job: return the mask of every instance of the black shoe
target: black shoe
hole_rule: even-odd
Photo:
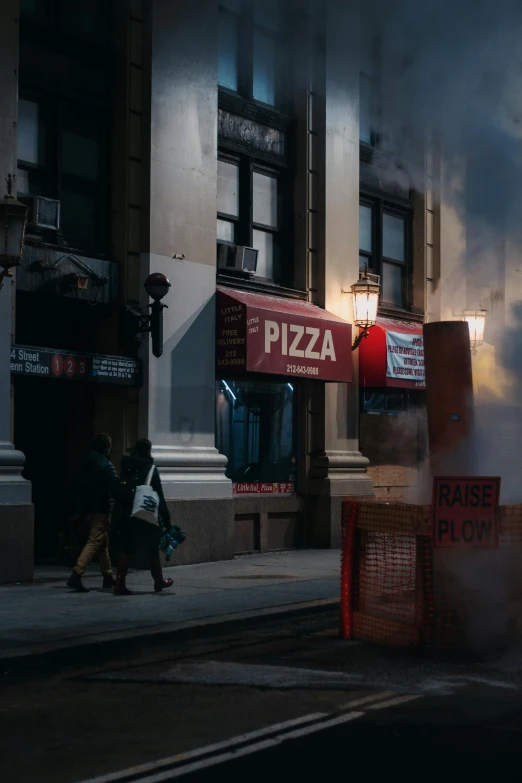
[[[114,588],[116,584],[116,581],[112,575],[104,575],[102,588],[105,589]]]
[[[79,576],[74,570],[66,584],[69,588],[73,589],[77,592],[82,593],[86,593],[90,591],[82,582],[81,576]]]

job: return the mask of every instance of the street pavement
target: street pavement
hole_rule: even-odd
[[[40,569],[35,584],[0,587],[0,781],[8,783],[158,783],[183,778],[189,783],[206,783],[219,777],[230,782],[334,779],[358,775],[371,783],[391,776],[410,781],[439,779],[517,781],[522,732],[522,643],[492,655],[440,656],[428,651],[402,651],[338,638],[339,552],[322,550],[259,555],[226,562],[173,568],[174,593],[154,594],[149,573],[133,572],[128,581],[135,594],[122,599],[100,589],[100,576],[93,569],[86,579],[93,592],[80,596],[65,589],[66,570]],[[16,667],[18,657],[36,658],[43,648],[64,653],[57,666]],[[124,640],[117,653],[101,661],[93,653],[96,644],[105,649],[113,637]],[[88,642],[85,654],[70,662],[71,648]],[[145,645],[139,651],[129,642],[142,634]],[[155,647],[149,641],[163,630],[163,643]]]
[[[229,561],[168,568],[164,573],[174,579],[174,587],[158,594],[154,593],[152,578],[147,571],[130,572],[127,582],[134,595],[126,597],[114,596],[112,590],[101,590],[101,578],[94,565],[87,573],[84,582],[92,590],[87,594],[78,594],[66,588],[65,583],[70,573],[67,569],[55,568],[37,569],[34,583],[0,586],[0,661],[6,662],[37,654],[70,649],[78,645],[100,644],[114,640],[165,634],[186,628],[290,610],[310,604],[335,603],[339,596],[339,550],[306,550],[239,557]]]
[[[333,604],[301,615],[284,614],[260,617],[255,624],[240,624],[221,635],[208,625],[206,635],[185,639],[173,636],[168,645],[148,657],[130,655],[101,666],[86,662],[80,668],[4,675],[0,682],[0,780],[10,783],[156,783],[183,778],[189,783],[214,780],[241,781],[331,780],[356,774],[371,782],[392,776],[407,781],[437,777],[451,782],[463,779],[506,781],[521,779],[517,767],[522,729],[522,655],[519,649],[488,660],[475,655],[456,659],[415,651],[406,652],[340,639],[337,632],[338,610]]]

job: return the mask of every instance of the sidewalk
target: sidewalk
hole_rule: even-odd
[[[152,579],[147,571],[134,571],[129,574],[127,584],[134,594],[128,597],[116,597],[111,590],[101,590],[101,576],[93,566],[85,577],[85,584],[92,589],[89,594],[77,594],[65,587],[70,570],[60,568],[36,569],[35,583],[0,586],[0,662],[6,663],[39,654],[129,638],[153,636],[192,627],[245,619],[249,617],[295,610],[308,605],[334,604],[339,598],[339,550],[305,550],[239,557],[231,561],[165,568],[165,573],[174,579],[174,587],[159,594],[154,594]]]

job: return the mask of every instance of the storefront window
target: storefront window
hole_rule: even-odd
[[[295,418],[295,387],[289,383],[275,383],[267,381],[246,381],[218,380],[217,386],[216,438],[218,450],[228,458],[227,475],[233,482],[235,492],[254,493],[266,493],[291,492],[295,490],[296,451],[294,422]]]
[[[360,400],[360,414],[366,414],[399,415],[405,413],[411,413],[419,409],[424,409],[425,405],[425,394],[424,390],[417,390],[397,388],[367,388],[361,389]]]
[[[373,389],[371,390],[365,389],[361,396],[362,408],[361,412],[367,414],[398,415],[408,411],[411,406],[410,393],[407,391],[399,389]]]

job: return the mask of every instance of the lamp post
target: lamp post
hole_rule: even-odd
[[[476,310],[463,310],[463,320],[467,322],[469,327],[471,351],[472,355],[477,353],[477,348],[482,345],[484,341],[485,319],[487,311],[485,310],[478,309]]]
[[[363,273],[361,271],[359,280],[351,286],[351,292],[353,299],[353,312],[354,316],[353,321],[355,326],[361,330],[355,340],[352,347],[352,351],[356,350],[363,338],[368,337],[370,328],[376,324],[377,316],[377,311],[380,293],[380,281],[379,276],[368,273],[367,264]],[[346,290],[342,293],[348,293]]]
[[[127,307],[127,316],[132,318],[131,330],[134,336],[144,333],[151,333],[152,353],[157,358],[161,357],[163,350],[163,311],[167,306],[160,301],[168,294],[171,287],[171,283],[163,273],[153,273],[147,277],[144,284],[144,288],[149,296],[153,300],[152,304],[147,305],[150,310],[150,314],[144,314],[131,308]]]
[[[3,279],[11,276],[11,269],[21,264],[27,216],[27,206],[15,199],[12,193],[14,178],[11,174],[7,176],[7,193],[0,202],[0,266],[2,270],[0,274],[0,289],[3,285]]]

